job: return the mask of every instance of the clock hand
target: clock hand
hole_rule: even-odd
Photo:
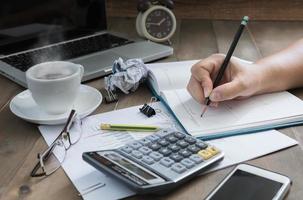
[[[166,19],[164,18],[158,23],[159,27]]]
[[[155,23],[149,22],[145,24],[149,25],[147,24],[152,25],[157,25],[158,27],[159,23]]]

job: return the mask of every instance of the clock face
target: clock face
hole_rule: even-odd
[[[173,20],[171,15],[165,10],[157,9],[150,12],[146,18],[145,24],[147,32],[152,36],[159,39],[167,37],[172,31],[173,29]]]

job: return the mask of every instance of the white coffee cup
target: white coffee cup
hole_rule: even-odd
[[[81,81],[83,75],[84,69],[82,65],[76,64],[70,62],[58,61],[54,61],[52,62],[47,62],[35,65],[27,70],[26,74],[27,86],[31,93],[34,100],[40,108],[50,114],[62,114],[69,111],[73,106],[73,104],[76,99],[79,92]]]

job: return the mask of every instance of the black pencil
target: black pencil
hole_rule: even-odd
[[[248,16],[244,16],[238,29],[234,37],[234,39],[223,62],[217,75],[215,80],[213,84],[213,88],[217,87],[219,84],[222,78],[227,67],[235,49],[242,34],[245,26],[246,26],[249,20],[249,18]],[[203,117],[204,113],[205,113],[207,108],[211,101],[210,100],[208,96],[205,100],[205,106],[202,112],[201,117]]]

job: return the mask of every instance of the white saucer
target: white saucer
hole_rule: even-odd
[[[61,124],[65,123],[69,114],[69,112],[63,114],[57,115],[52,115],[47,113],[40,109],[33,99],[30,90],[25,90],[17,95],[11,100],[10,104],[10,108],[13,113],[19,117],[25,120],[33,123],[50,125]],[[100,92],[96,89],[92,87],[84,85],[81,85],[79,94],[74,104],[74,108],[77,112],[80,117],[81,118],[85,117],[90,114],[101,104],[102,100],[102,96]]]

